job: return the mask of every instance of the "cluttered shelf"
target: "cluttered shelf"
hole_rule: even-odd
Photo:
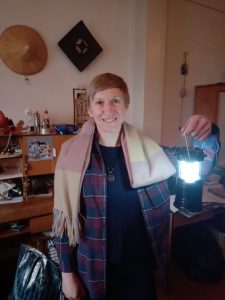
[[[1,155],[0,160],[0,240],[4,238],[13,238],[17,236],[26,234],[31,235],[51,230],[53,215],[53,184],[55,167],[62,143],[74,136],[70,134],[65,135],[57,134],[33,134],[21,135],[0,135],[0,151]]]

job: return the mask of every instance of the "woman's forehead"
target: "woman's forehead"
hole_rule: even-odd
[[[117,88],[108,88],[110,89],[106,89],[101,91],[96,92],[94,96],[94,100],[96,98],[100,98],[117,97],[123,97],[124,95],[123,91],[121,89]]]

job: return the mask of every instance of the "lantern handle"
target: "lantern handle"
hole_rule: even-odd
[[[186,134],[184,131],[184,135],[186,146],[189,159],[190,159],[190,154],[188,145],[187,140]]]

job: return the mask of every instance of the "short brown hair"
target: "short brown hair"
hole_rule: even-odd
[[[130,100],[128,88],[126,82],[119,76],[115,74],[109,73],[102,73],[93,78],[93,79],[90,83],[87,90],[87,98],[88,106],[89,106],[94,97],[97,92],[112,88],[118,88],[123,92],[124,96],[124,101],[127,108],[129,105]]]

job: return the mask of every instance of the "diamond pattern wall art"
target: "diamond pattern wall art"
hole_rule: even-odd
[[[82,20],[81,19],[58,43],[59,46],[73,63],[77,67],[79,71],[83,71],[100,53],[103,49],[90,32]]]

